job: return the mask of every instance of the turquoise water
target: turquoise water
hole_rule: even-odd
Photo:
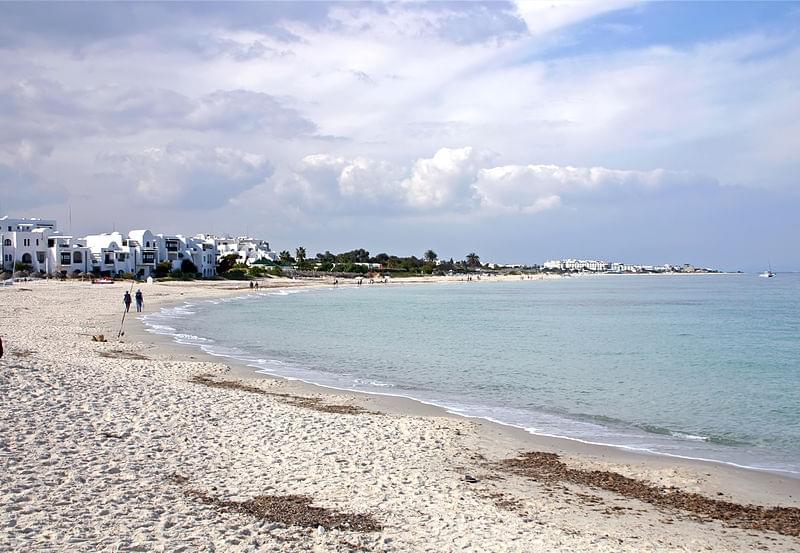
[[[671,276],[605,276],[564,279],[410,285],[368,285],[304,291],[248,293],[236,299],[195,302],[147,316],[146,321],[154,332],[172,335],[177,341],[198,345],[208,352],[241,360],[264,372],[342,388],[407,396],[440,405],[462,414],[489,418],[540,433],[662,453],[714,460],[800,475],[800,275],[781,274],[771,280],[748,275]]]

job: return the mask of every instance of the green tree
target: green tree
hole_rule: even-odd
[[[217,264],[217,273],[221,275],[225,274],[234,267],[238,260],[239,256],[235,253],[231,253],[222,257]]]
[[[473,268],[480,267],[480,258],[476,253],[472,252],[466,256],[466,263],[468,267]]]
[[[295,256],[297,263],[299,266],[303,266],[305,262],[306,258],[306,251],[304,247],[303,246],[299,246],[296,250],[295,252]]]
[[[438,258],[438,256],[433,250],[429,249],[424,254],[424,258],[428,263],[432,265],[435,264],[435,263]]]
[[[169,261],[165,261],[158,263],[155,269],[155,276],[158,278],[163,278],[169,275],[172,270],[172,263]]]
[[[284,250],[279,253],[279,257],[281,264],[286,265],[290,264],[294,262],[294,260],[291,256],[290,252],[288,250]]]
[[[189,259],[184,259],[181,263],[181,272],[193,276],[197,274],[198,270],[195,264]]]

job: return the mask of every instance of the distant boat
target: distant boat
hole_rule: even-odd
[[[775,276],[771,269],[771,262],[769,265],[769,269],[759,274],[760,277],[767,278],[771,278]]]

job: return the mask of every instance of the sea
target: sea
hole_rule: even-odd
[[[541,280],[452,282],[423,284],[344,284],[336,288],[248,291],[235,298],[187,302],[143,317],[150,331],[252,367],[254,371],[342,389],[410,397],[470,417],[480,417],[540,434],[652,453],[709,460],[800,477],[800,274],[780,274],[770,279],[744,274],[704,275],[603,275]]]

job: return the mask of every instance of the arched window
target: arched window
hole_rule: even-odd
[[[75,251],[73,254],[73,263],[82,263],[82,253],[79,251]]]
[[[12,245],[12,241],[9,239],[5,239],[4,242],[4,246],[10,246]]]
[[[26,253],[22,255],[21,262],[27,264],[32,264],[32,257],[30,253]]]

